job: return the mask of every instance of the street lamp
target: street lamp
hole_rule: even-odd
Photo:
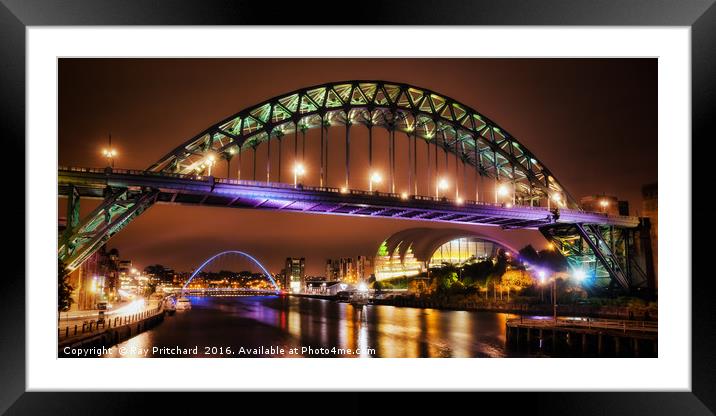
[[[305,168],[302,164],[298,163],[294,166],[293,173],[294,171],[294,187],[297,187],[298,182],[298,178],[299,176],[303,176],[305,173]]]
[[[543,269],[538,272],[538,276],[540,279],[540,300],[543,301],[544,299],[543,293],[544,285],[546,282],[546,273]]]
[[[113,149],[110,147],[111,148],[104,149],[103,152],[104,157],[108,159],[108,162],[111,167],[114,167],[114,159],[117,155],[117,151]]]
[[[573,276],[576,280],[580,282],[584,280],[586,277],[586,273],[585,271],[581,269],[578,269],[574,271]]]
[[[213,155],[209,155],[205,163],[208,167],[208,176],[212,176],[212,168],[215,163],[216,163],[215,156]]]
[[[497,192],[499,197],[504,197],[508,196],[509,192],[509,190],[507,186],[503,184],[497,188]]]
[[[436,197],[439,198],[439,191],[442,190],[447,190],[449,186],[448,180],[444,178],[440,178],[437,182],[436,189]]]
[[[382,176],[377,172],[373,172],[370,177],[369,180],[369,191],[372,192],[373,190],[373,183],[380,184],[382,181]]]
[[[606,210],[609,205],[609,201],[606,199],[602,199],[601,201],[600,199],[599,205],[601,206],[602,210],[602,212],[606,212]]]
[[[550,195],[550,196],[547,200],[548,205],[548,209],[551,209],[550,205],[550,201],[553,201],[559,205],[561,205],[562,197],[560,193],[554,193]]]
[[[118,154],[116,150],[112,147],[111,132],[108,136],[108,147],[104,149],[103,148],[103,153],[104,157],[108,159],[109,166],[114,167],[114,159],[117,155]]]
[[[556,285],[557,277],[555,276],[551,278],[552,284],[552,289],[553,311],[553,319],[556,324],[557,318],[557,287]],[[575,279],[576,281],[581,282],[585,280],[587,276],[586,272],[582,269],[575,269],[573,272],[571,277]]]

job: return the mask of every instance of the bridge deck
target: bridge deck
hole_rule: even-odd
[[[425,196],[412,196],[405,198],[398,194],[352,190],[343,191],[339,188],[303,186],[295,187],[289,184],[239,180],[202,176],[171,174],[134,170],[61,167],[58,173],[59,196],[67,196],[71,185],[75,187],[81,197],[102,198],[106,187],[123,187],[138,192],[149,188],[159,190],[157,203],[169,203],[243,208],[266,209],[325,214],[424,220],[455,223],[500,226],[507,228],[535,228],[553,223],[583,223],[635,227],[640,223],[638,217],[614,216],[604,214],[565,209],[560,209],[558,215],[544,207],[514,206],[509,208],[501,204],[470,201],[459,202],[450,199]]]

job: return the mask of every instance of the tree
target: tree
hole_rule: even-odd
[[[554,272],[564,271],[567,267],[566,259],[556,250],[548,250],[536,251],[531,245],[527,245],[519,251],[520,258],[532,265],[545,268]]]
[[[156,283],[151,282],[146,286],[144,294],[145,297],[149,297],[151,294],[155,293],[156,289]]]
[[[499,249],[498,251],[496,260],[492,274],[499,276],[503,275],[507,269],[508,264],[508,260],[506,252],[504,249]]]
[[[523,270],[515,269],[506,271],[502,276],[501,283],[503,287],[507,288],[508,298],[508,302],[509,300],[510,290],[513,289],[518,292],[522,290],[527,287],[531,286],[533,282],[532,278],[529,273]]]
[[[68,311],[74,301],[71,296],[71,292],[73,291],[73,287],[69,283],[69,272],[66,267],[66,266],[62,261],[58,260],[58,311],[61,312]]]

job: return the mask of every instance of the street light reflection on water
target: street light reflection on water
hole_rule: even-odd
[[[119,357],[119,346],[125,351],[138,351],[149,350],[148,357],[168,357],[151,353],[152,347],[178,347],[189,350],[198,346],[198,354],[178,354],[171,357],[215,357],[228,355],[204,355],[204,347],[230,347],[234,353],[240,346],[248,349],[275,346],[288,350],[301,347],[322,348],[329,350],[325,355],[302,353],[229,355],[235,357],[264,357],[268,356],[305,357],[503,357],[508,355],[505,350],[505,322],[509,315],[500,313],[455,311],[373,305],[357,306],[325,300],[274,296],[239,296],[235,297],[192,297],[192,310],[178,312],[173,316],[167,316],[163,323],[116,346],[108,356]],[[124,357],[138,357],[125,352]]]

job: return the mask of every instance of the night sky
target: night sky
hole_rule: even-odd
[[[641,209],[641,185],[657,181],[657,59],[178,59],[60,59],[59,64],[59,164],[66,166],[101,167],[107,165],[101,153],[111,130],[119,168],[144,169],[205,128],[245,108],[272,97],[314,84],[353,79],[377,79],[406,83],[433,90],[472,107],[506,129],[537,156],[573,196],[607,193],[629,201],[633,216]],[[326,257],[372,255],[381,241],[396,231],[412,227],[457,227],[423,222],[200,207],[155,205],[109,241],[109,246],[118,248],[123,258],[132,259],[137,267],[158,263],[180,270],[190,270],[205,258],[221,250],[234,249],[248,251],[263,261],[272,272],[278,272],[286,256],[306,257],[308,274],[323,274]],[[329,173],[332,186],[342,181],[343,149],[339,139],[330,151]],[[351,134],[352,166],[367,166],[363,136]],[[283,140],[283,182],[289,182],[294,140]],[[317,175],[317,159],[309,143],[307,153],[309,175]],[[248,152],[242,160],[242,178],[250,180],[251,162]],[[374,156],[379,169],[385,164],[384,152],[377,150]],[[257,164],[258,178],[265,178],[263,154]],[[226,165],[217,165],[217,175],[226,176]],[[376,149],[382,149],[385,137],[376,137]],[[64,199],[59,199],[60,217],[65,215]],[[96,204],[83,203],[83,215]],[[361,182],[368,175],[350,173]],[[232,178],[237,174],[237,166],[232,166]]]

